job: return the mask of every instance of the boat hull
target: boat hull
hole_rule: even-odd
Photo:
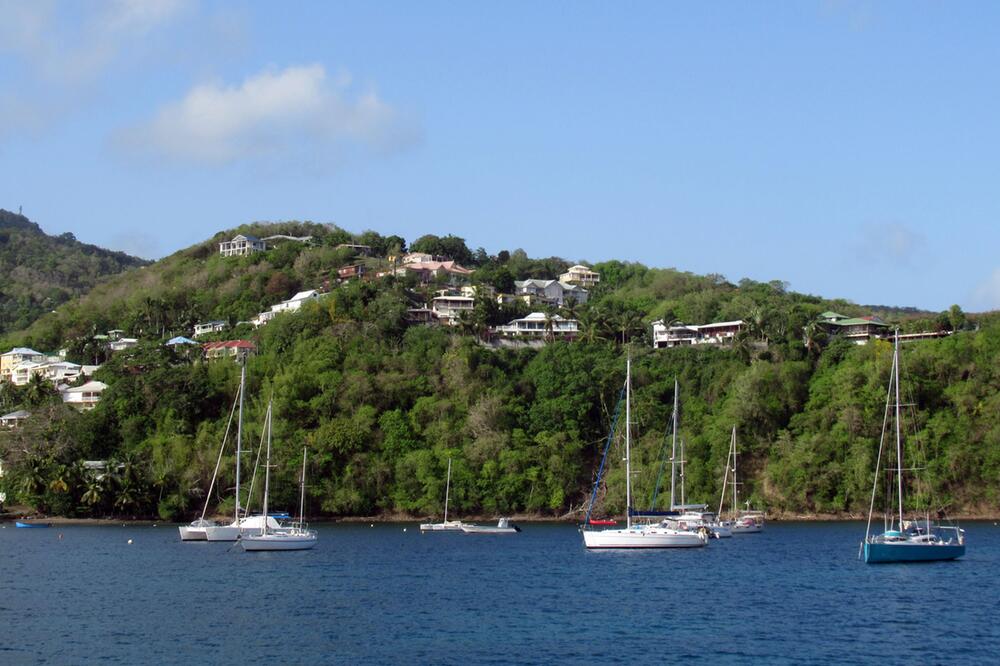
[[[674,548],[690,548],[703,547],[707,544],[707,540],[704,536],[697,533],[630,530],[583,530],[585,547],[593,549],[623,549],[640,548],[651,549]]]
[[[864,562],[869,563],[891,563],[924,562],[952,560],[961,557],[965,554],[965,544],[917,544],[902,542],[900,543],[864,543]]]
[[[254,552],[265,551],[281,551],[304,550],[313,548],[317,542],[317,537],[315,533],[305,535],[297,534],[287,534],[248,535],[244,534],[239,541],[244,551]]]
[[[260,531],[263,525],[263,516],[258,515],[245,518],[239,523],[232,523],[228,525],[218,525],[205,527],[206,540],[210,542],[234,542],[249,531],[256,533]],[[272,515],[267,520],[268,529],[277,532],[287,531],[287,528],[283,528]]]
[[[178,528],[181,540],[184,541],[207,541],[206,527],[180,526]]]
[[[49,523],[29,523],[17,521],[16,520],[15,525],[16,528],[47,528],[52,525]]]
[[[461,532],[464,524],[460,521],[449,521],[442,523],[429,523],[420,525],[420,530],[423,532]]]
[[[497,535],[512,534],[519,533],[520,529],[516,527],[507,527],[501,528],[499,527],[487,526],[465,525],[461,527],[461,531],[466,534],[493,534]]]

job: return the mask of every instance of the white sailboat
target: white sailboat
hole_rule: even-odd
[[[188,525],[178,526],[181,541],[207,541],[206,528],[216,526],[216,522],[206,519],[207,510],[218,474],[222,458],[228,438],[232,423],[243,388],[242,382],[232,407],[226,430],[223,438],[212,479],[208,490],[200,517]]]
[[[633,524],[632,518],[631,475],[630,405],[631,395],[631,362],[629,357],[627,363],[625,390],[625,451],[626,485],[626,527],[622,529],[605,529],[601,530],[589,529],[586,524],[582,530],[585,546],[591,549],[670,548],[705,547],[708,538],[706,529],[697,532],[677,529],[667,520],[654,524]]]
[[[448,521],[448,512],[450,493],[450,483],[452,464],[451,458],[449,457],[446,486],[446,492],[443,521],[438,523],[421,523],[420,528],[421,532],[455,532],[462,531],[463,527],[462,521],[458,520]]]
[[[727,486],[731,471],[732,505],[732,520],[722,522],[721,524],[729,527],[733,535],[740,534],[758,533],[764,530],[764,513],[760,511],[738,510],[739,503],[738,496],[737,467],[737,447],[736,425],[732,427],[731,444],[726,465],[726,471],[724,477],[722,494],[720,498],[719,515],[722,515]],[[746,504],[749,506],[749,499]]]
[[[318,538],[317,531],[305,529],[304,521],[304,508],[306,453],[305,447],[303,453],[303,463],[300,484],[300,504],[299,521],[289,529],[272,530],[265,520],[257,532],[244,530],[239,540],[244,551],[281,551],[310,549],[316,545]],[[263,516],[268,514],[271,440],[271,421],[272,409],[269,403],[267,415],[267,450],[265,464],[265,483],[263,503]]]
[[[283,529],[274,517],[262,515],[249,516],[240,503],[241,491],[242,430],[246,367],[245,363],[241,369],[241,377],[237,426],[236,468],[235,485],[235,504],[234,519],[229,525],[211,525],[203,527],[208,542],[233,542],[239,539],[242,531],[247,530],[260,530],[265,524],[269,529],[278,530]],[[251,482],[251,495],[254,488]]]

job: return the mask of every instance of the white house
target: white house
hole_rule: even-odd
[[[98,381],[91,381],[81,386],[66,389],[61,392],[63,402],[73,407],[82,411],[93,409],[100,400],[102,392],[108,387],[105,383]]]
[[[227,321],[219,320],[214,320],[206,322],[194,324],[194,337],[196,338],[202,335],[206,335],[223,331],[228,325]]]
[[[564,283],[575,284],[585,288],[590,288],[595,286],[600,281],[600,277],[599,273],[592,271],[589,267],[582,265],[576,265],[569,268],[567,272],[559,276],[559,281]]]
[[[317,290],[309,290],[296,293],[292,298],[271,306],[270,310],[260,313],[250,321],[256,328],[266,324],[277,314],[283,312],[291,312],[298,311],[304,303],[317,300],[321,297]]]
[[[573,339],[579,331],[579,324],[577,320],[564,318],[558,315],[547,315],[541,312],[534,312],[524,318],[514,320],[506,325],[495,327],[493,332],[503,337],[508,337],[530,339]]]
[[[219,246],[220,255],[225,257],[234,256],[245,256],[256,252],[265,251],[267,248],[265,241],[253,236],[240,234],[236,236],[230,241],[221,242]]]
[[[521,281],[515,281],[515,294],[530,304],[535,302],[539,302],[552,305],[561,306],[571,298],[578,304],[586,303],[588,298],[587,290],[577,285],[565,283],[555,280],[530,279]]]
[[[719,322],[701,325],[687,325],[680,323],[668,326],[661,320],[652,323],[653,333],[653,349],[703,344],[716,345],[731,344],[736,335],[742,330],[745,324],[742,320]]]

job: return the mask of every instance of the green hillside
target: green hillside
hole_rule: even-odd
[[[135,272],[112,279],[2,341],[4,349],[23,344],[45,351],[68,345],[71,357],[93,354],[93,335],[115,327],[141,338],[139,347],[117,353],[95,375],[110,386],[95,410],[77,415],[41,387],[0,387],[0,412],[25,406],[33,415],[19,430],[0,433],[8,495],[46,511],[76,515],[157,515],[177,519],[201,508],[238,383],[239,367],[230,361],[202,362],[197,354],[162,346],[172,335],[190,335],[194,322],[221,318],[232,327],[218,338],[253,339],[259,352],[248,361],[247,440],[256,444],[267,402],[273,395],[277,506],[293,506],[302,445],[310,449],[309,507],[326,515],[431,514],[442,509],[446,463],[453,458],[452,509],[458,513],[534,512],[558,516],[579,508],[587,496],[624,376],[626,350],[634,360],[637,504],[647,506],[660,469],[676,377],[680,383],[689,501],[717,502],[732,425],[739,431],[742,495],[771,512],[860,512],[867,509],[872,464],[881,427],[892,348],[884,341],[858,346],[824,336],[814,323],[818,314],[831,308],[851,317],[868,313],[856,305],[791,292],[781,283],[740,282],[614,261],[594,265],[602,278],[589,303],[562,310],[582,323],[579,339],[534,349],[495,349],[478,343],[486,327],[525,313],[524,306],[503,308],[485,299],[454,329],[407,326],[406,309],[429,301],[437,285],[418,285],[412,277],[336,283],[336,269],[362,260],[375,272],[406,247],[403,239],[306,223],[289,223],[232,229]],[[917,496],[927,507],[979,513],[996,512],[1000,498],[1000,321],[988,314],[969,318],[955,308],[941,314],[885,309],[881,314],[908,331],[955,329],[954,335],[905,344],[904,380],[917,407],[916,435],[932,487]],[[557,258],[531,259],[522,251],[471,251],[459,238],[426,236],[408,248],[453,257],[476,269],[472,281],[505,289],[514,279],[557,276],[571,263]],[[732,347],[651,348],[649,323],[657,319],[695,323],[743,319],[749,324]],[[239,258],[219,257],[217,243],[238,233],[313,235],[313,246],[288,241],[265,253]],[[301,289],[325,288],[330,294],[295,313],[280,314],[259,330],[240,323]],[[624,474],[613,464],[602,506],[607,511],[623,511]],[[112,473],[96,479],[80,461],[113,460]],[[342,243],[371,245],[374,256],[358,260]],[[222,488],[232,487],[232,449],[222,465]],[[224,512],[233,500],[221,491],[212,506]]]
[[[39,226],[21,215],[0,209],[0,286],[0,334],[25,328],[42,315],[75,297],[84,294],[105,278],[148,263],[144,260],[77,241],[70,233],[54,236],[46,235]]]

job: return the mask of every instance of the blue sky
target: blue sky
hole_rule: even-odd
[[[156,258],[247,221],[301,219],[404,236],[454,233],[491,252],[522,247],[531,255],[593,261],[614,258],[738,279],[785,280],[797,291],[873,304],[911,305],[939,311],[956,302],[969,311],[1000,308],[1000,197],[995,196],[1000,158],[1000,41],[994,37],[1000,8],[996,3],[797,2],[793,3],[405,2],[236,3],[183,0],[48,3],[0,1],[0,207],[23,211],[50,233],[73,232],[81,240]]]

